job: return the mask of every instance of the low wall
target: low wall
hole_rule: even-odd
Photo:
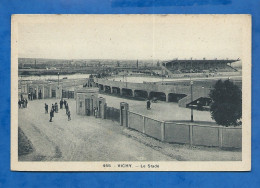
[[[128,127],[144,133],[144,117],[142,115],[131,112],[129,112],[128,115]]]
[[[220,146],[219,139],[219,135],[220,133],[219,128],[215,127],[205,126],[192,126],[192,141],[194,145],[209,146]]]
[[[160,121],[145,117],[145,134],[146,134],[160,140],[162,140],[161,133],[161,125],[162,121],[161,123]]]
[[[190,143],[189,130],[190,126],[189,125],[179,124],[168,122],[166,122],[165,125],[165,140],[166,142],[181,143],[187,144]]]
[[[166,122],[158,120],[130,111],[128,111],[128,128],[136,130],[159,140],[171,143],[178,143],[194,145],[201,146],[205,146],[225,148],[242,148],[242,127],[226,127],[218,126],[204,125],[193,123],[182,123],[171,121],[166,121]]]
[[[242,133],[241,129],[235,128],[231,128],[229,129],[223,129],[222,132],[222,147],[229,147],[242,148]]]

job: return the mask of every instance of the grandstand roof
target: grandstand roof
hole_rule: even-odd
[[[232,60],[233,59],[228,60],[230,59],[222,60],[224,59],[220,60],[222,59],[203,59],[199,60],[195,59],[189,59],[185,60],[185,59],[180,60],[177,59],[168,61],[161,62],[167,64],[167,63],[176,62],[187,62],[200,63],[204,62],[213,63],[217,62],[220,63],[222,62],[227,63],[232,63],[238,61],[240,61],[240,59]]]

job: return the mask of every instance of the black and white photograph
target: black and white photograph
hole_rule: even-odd
[[[19,171],[191,171],[247,171],[251,168],[251,15],[12,15],[11,62],[11,169]]]

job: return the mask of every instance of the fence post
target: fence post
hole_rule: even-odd
[[[145,116],[142,116],[143,120],[143,132],[145,135]]]
[[[218,128],[219,138],[219,147],[222,148],[223,144],[223,128],[221,127]]]
[[[163,122],[165,121],[161,122],[161,141],[164,142],[165,140],[165,122]]]
[[[189,126],[189,134],[190,144],[192,147],[193,143],[193,126],[191,123]]]

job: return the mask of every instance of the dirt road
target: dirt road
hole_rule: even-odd
[[[50,107],[52,103],[58,102],[58,100],[49,99],[43,100],[30,101],[27,109],[19,109],[19,126],[33,145],[34,150],[31,154],[20,156],[18,160],[25,161],[112,161],[163,161],[186,160],[193,161],[191,160],[226,161],[241,160],[241,150],[231,151],[225,151],[218,148],[198,147],[191,147],[188,145],[170,144],[161,142],[136,131],[124,128],[117,123],[110,120],[104,120],[86,116],[76,116],[75,99],[68,100],[70,108],[72,120],[68,121],[64,108],[54,115],[53,122],[49,122],[49,114],[44,114],[44,103],[46,102]]]
[[[33,154],[20,158],[23,160],[48,160],[71,161],[121,161],[152,160],[176,160],[173,158],[163,154],[156,150],[128,137],[124,132],[124,128],[111,121],[98,119],[91,117],[87,117],[77,116],[75,113],[75,100],[68,100],[72,115],[72,120],[68,122],[65,112],[65,108],[54,115],[53,122],[49,122],[49,114],[44,114],[44,102],[48,103],[49,108],[54,101],[55,100],[39,100],[37,101],[29,102],[28,108],[19,110],[19,127],[21,128],[32,143],[35,150]]]

